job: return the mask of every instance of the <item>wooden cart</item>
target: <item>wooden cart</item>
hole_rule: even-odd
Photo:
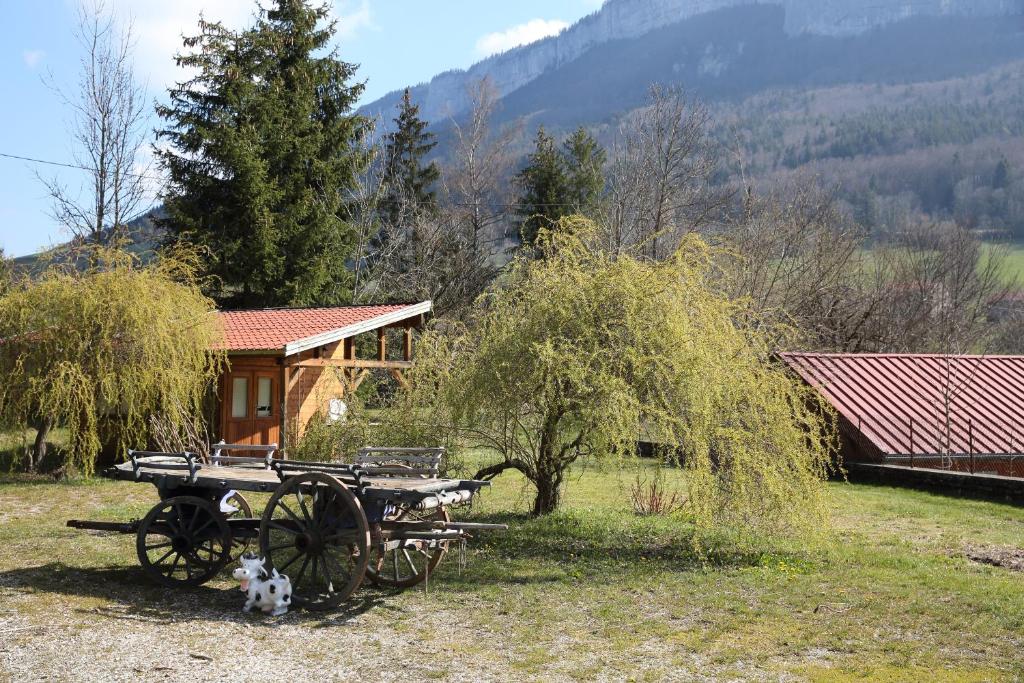
[[[440,449],[363,449],[358,464],[312,463],[275,459],[273,447],[259,447],[266,455],[262,458],[223,455],[232,448],[250,450],[254,447],[217,444],[210,463],[203,463],[195,454],[129,451],[129,461],[103,471],[105,477],[154,484],[161,499],[141,520],[122,522],[68,520],[69,527],[134,534],[140,566],[153,578],[166,586],[196,586],[210,580],[247,548],[260,552],[267,565],[292,578],[294,604],[311,609],[330,609],[346,599],[367,579],[380,586],[406,588],[427,581],[451,543],[466,540],[469,531],[505,529],[505,525],[451,522],[447,508],[468,502],[488,482],[434,477]],[[261,517],[255,517],[241,491],[272,494]]]

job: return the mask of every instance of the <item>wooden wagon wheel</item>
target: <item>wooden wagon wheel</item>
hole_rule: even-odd
[[[380,587],[407,588],[417,585],[433,574],[447,550],[449,542],[445,541],[432,548],[428,547],[426,542],[414,541],[407,541],[404,547],[392,549],[382,552],[379,546],[374,546],[367,573],[367,579]],[[442,506],[425,511],[417,511],[408,507],[399,507],[396,513],[388,517],[388,521],[441,521],[446,523],[451,521],[450,515]]]
[[[164,585],[172,587],[198,586],[213,578],[229,560],[232,540],[232,534],[223,514],[206,500],[191,496],[181,496],[165,499],[152,508],[139,525],[136,548],[140,564],[149,575]]]
[[[260,549],[268,565],[291,578],[293,600],[297,605],[316,610],[331,609],[349,597],[361,584],[368,564],[370,538],[368,522],[359,501],[347,487],[332,476],[318,472],[308,472],[288,479],[275,491],[264,512],[260,527]]]
[[[252,509],[249,503],[240,492],[233,491],[231,496],[222,501],[236,508],[234,512],[226,514],[225,517],[229,519],[234,518],[252,518]],[[249,548],[252,538],[247,535],[242,536],[233,536],[230,554],[230,561],[235,561]]]

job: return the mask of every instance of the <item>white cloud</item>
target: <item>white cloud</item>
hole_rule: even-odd
[[[175,65],[173,56],[183,50],[182,35],[196,35],[199,15],[210,21],[220,21],[230,28],[241,28],[252,23],[255,4],[252,0],[175,0],[171,2],[153,2],[149,0],[114,0],[112,8],[122,20],[131,22],[135,44],[137,76],[155,90],[163,89],[186,77],[186,73]]]
[[[23,59],[26,66],[30,69],[34,69],[42,62],[46,55],[45,51],[37,49],[27,50],[22,52]]]
[[[337,21],[337,29],[336,38],[342,40],[352,39],[362,28],[376,28],[372,21],[369,0],[361,0],[358,6],[350,11],[346,10],[349,3],[337,0],[332,10]]]
[[[483,36],[476,42],[476,50],[483,56],[490,55],[516,47],[534,42],[548,36],[554,35],[569,26],[568,22],[556,19],[549,20],[539,19],[533,19],[528,22],[511,27],[504,31],[490,33]]]
[[[228,28],[239,29],[252,25],[257,5],[253,0],[167,0],[159,2],[152,0],[112,0],[112,8],[122,20],[131,22],[136,46],[136,66],[140,80],[147,80],[152,89],[160,90],[186,78],[187,74],[175,65],[173,56],[183,50],[182,35],[196,35],[198,20],[201,14],[207,21],[222,21]],[[373,28],[369,0],[333,0],[332,18],[338,20],[336,40],[352,39],[361,29]]]

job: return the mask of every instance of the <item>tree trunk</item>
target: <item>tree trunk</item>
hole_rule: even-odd
[[[533,516],[540,516],[554,512],[558,508],[560,497],[560,478],[547,473],[542,473],[535,482],[537,493],[534,504],[533,511]]]
[[[28,465],[29,472],[34,472],[38,466],[42,464],[47,452],[47,443],[46,439],[52,426],[52,421],[45,417],[37,426],[37,433]]]

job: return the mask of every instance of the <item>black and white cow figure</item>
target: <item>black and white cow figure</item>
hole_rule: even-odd
[[[239,559],[241,566],[233,570],[233,577],[240,582],[240,589],[248,596],[242,611],[249,612],[254,606],[273,616],[278,616],[286,613],[291,603],[291,583],[288,576],[279,574],[276,569],[272,569],[269,576],[265,568],[265,558],[261,558],[252,553],[245,553]]]

